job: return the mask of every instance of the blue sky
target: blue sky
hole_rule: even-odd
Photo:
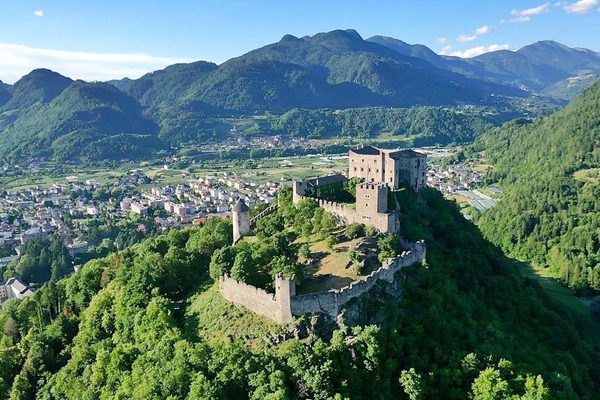
[[[392,1],[326,0],[280,1],[170,0],[157,1],[105,0],[70,1],[62,0],[0,0],[0,80],[11,83],[35,67],[48,67],[73,78],[104,80],[126,76],[135,77],[175,62],[206,60],[219,63],[255,48],[278,40],[286,33],[302,36],[340,28],[354,28],[365,38],[378,34],[397,38],[410,43],[423,43],[439,53],[467,57],[498,49],[515,49],[539,40],[552,39],[573,47],[586,47],[600,52],[600,0],[544,1],[473,1]]]

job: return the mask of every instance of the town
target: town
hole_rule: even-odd
[[[257,204],[273,202],[281,185],[290,183],[295,175],[258,181],[249,176],[228,171],[212,172],[208,174],[181,174],[165,183],[161,178],[161,173],[176,171],[170,169],[178,162],[178,157],[166,157],[161,168],[153,171],[146,168],[132,168],[102,184],[93,178],[86,179],[72,174],[53,180],[49,187],[39,185],[0,192],[0,269],[20,259],[22,246],[32,239],[58,238],[64,245],[70,255],[73,271],[86,261],[104,253],[110,249],[119,250],[152,234],[174,228],[201,224],[211,217],[227,217],[238,199],[251,207]],[[431,160],[425,172],[427,185],[438,189],[447,197],[471,206],[481,212],[494,205],[501,193],[497,188],[482,188],[484,172],[474,166],[474,161],[452,164],[440,162],[453,154],[454,149],[416,148]],[[348,168],[337,164],[333,167],[332,160],[345,161],[349,156],[342,154],[310,159],[310,168],[319,167],[334,173],[348,174]],[[295,161],[294,157],[277,161],[278,166],[291,171]],[[27,285],[17,280],[18,291],[20,297],[29,293]],[[39,162],[31,162],[24,173],[38,171],[41,167]],[[242,148],[250,143],[236,142],[221,145],[233,148]],[[280,145],[276,138],[268,142],[255,142],[266,147]],[[374,180],[367,172],[351,171],[351,174]],[[362,171],[370,171],[370,166],[357,160]],[[11,292],[8,288],[0,299],[7,299]],[[102,229],[108,225],[117,226],[117,229]],[[373,147],[363,147],[363,153]]]

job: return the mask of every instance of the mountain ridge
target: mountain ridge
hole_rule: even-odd
[[[554,42],[539,42],[517,52],[501,51],[466,59],[437,55],[425,46],[408,44],[397,39],[375,36],[365,40],[354,30],[334,30],[300,38],[286,34],[278,41],[253,50],[218,65],[204,61],[169,66],[136,79],[113,80],[101,87],[92,82],[86,82],[86,96],[73,96],[69,102],[54,101],[75,81],[47,69],[35,69],[12,85],[0,85],[0,155],[23,153],[53,155],[52,144],[60,136],[82,131],[86,141],[97,139],[97,135],[129,134],[158,137],[165,143],[177,145],[182,138],[213,138],[211,123],[203,123],[208,118],[273,113],[282,114],[294,109],[342,109],[372,107],[392,107],[485,105],[500,108],[543,89],[561,102],[583,89],[597,77],[596,72],[575,71],[567,72],[570,68],[595,68],[595,52],[575,50]],[[560,69],[537,61],[542,51],[553,51],[555,61],[580,56],[577,60],[558,62]],[[25,151],[23,143],[33,146]],[[123,114],[131,112],[132,118]]]

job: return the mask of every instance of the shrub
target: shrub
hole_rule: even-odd
[[[358,223],[352,223],[347,226],[345,231],[345,235],[350,239],[354,239],[360,237],[364,235],[364,226]]]
[[[373,237],[377,236],[378,232],[378,231],[375,227],[371,226],[366,226],[365,229],[365,233],[367,237]]]
[[[336,237],[333,235],[329,235],[325,240],[325,246],[331,251],[333,251],[333,246],[338,242]]]

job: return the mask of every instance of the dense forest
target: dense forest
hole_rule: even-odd
[[[478,151],[484,151],[484,155],[496,168],[488,174],[489,181],[499,181],[505,190],[502,201],[493,209],[483,214],[479,223],[485,235],[519,258],[528,260],[538,265],[549,267],[551,272],[570,287],[580,292],[600,292],[600,169],[600,82],[598,82],[565,109],[545,118],[536,119],[532,122],[519,120],[506,124],[481,138],[473,147]]]
[[[342,326],[312,324],[310,316],[295,322],[308,333],[294,337],[289,331],[223,302],[209,275],[211,256],[232,242],[231,222],[213,218],[200,227],[172,231],[101,259],[90,261],[75,274],[47,285],[23,301],[11,300],[0,312],[0,399],[97,399],[120,398],[145,399],[341,399],[384,398],[413,399],[579,399],[597,399],[600,355],[597,332],[590,322],[555,303],[533,281],[522,278],[510,260],[482,238],[476,227],[462,217],[456,205],[443,199],[440,193],[427,188],[421,195],[406,190],[397,196],[403,210],[403,233],[408,240],[425,239],[427,243],[427,265],[406,268],[402,300],[388,294],[383,286],[347,305]],[[240,329],[226,334],[219,330],[219,321]],[[194,304],[200,298],[204,299],[201,307]]]
[[[462,143],[473,140],[484,132],[509,119],[515,114],[507,115],[497,113],[491,109],[479,109],[477,113],[471,112],[467,109],[432,107],[422,107],[418,108],[371,108],[339,110],[305,110],[295,109],[285,113],[270,122],[273,130],[278,133],[288,134],[295,137],[320,138],[330,136],[337,136],[365,138],[373,138],[385,133],[390,135],[434,144]],[[486,111],[489,115],[485,117]]]

